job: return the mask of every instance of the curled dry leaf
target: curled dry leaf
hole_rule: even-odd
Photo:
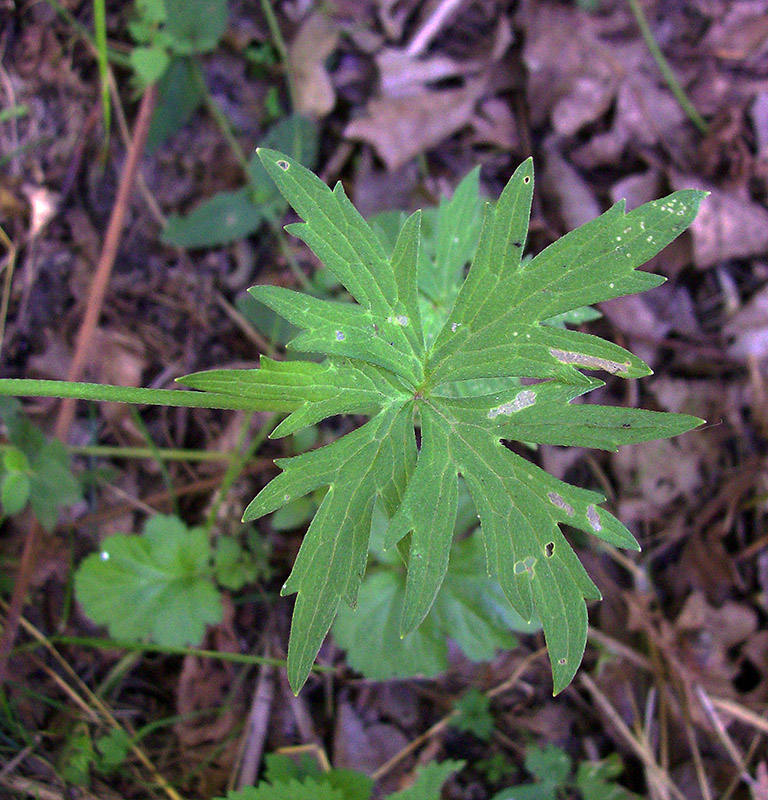
[[[353,121],[345,128],[345,137],[367,141],[373,145],[389,170],[396,170],[414,156],[433,147],[468,124],[474,115],[475,105],[485,89],[485,79],[470,80],[464,88],[437,91],[423,90],[419,95],[391,98],[376,98],[370,101],[367,107],[367,116]]]
[[[324,61],[335,51],[339,38],[339,28],[327,14],[317,12],[309,16],[303,23],[290,47],[289,58],[295,81],[296,99],[296,112],[309,118],[316,119],[326,116],[335,106],[335,92]]]
[[[768,211],[763,206],[735,193],[722,190],[712,186],[703,186],[710,191],[710,195],[701,212],[690,228],[694,246],[694,259],[696,266],[702,269],[714,266],[728,260],[763,255],[768,249]],[[682,186],[701,185],[701,180],[689,175],[673,175],[673,185]]]

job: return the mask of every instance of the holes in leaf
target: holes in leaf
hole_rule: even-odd
[[[565,658],[561,658],[558,660],[558,664],[560,665],[564,665],[567,663],[567,659]]]
[[[341,331],[336,330],[338,331],[335,332],[335,337],[337,341],[344,341],[346,337],[345,338],[345,334]]]
[[[554,542],[549,542],[545,544],[544,552],[546,557],[551,558],[554,553],[554,546],[555,548]]]
[[[534,572],[533,568],[536,562],[536,558],[530,556],[525,559],[518,561],[514,564],[514,575],[520,575],[527,574],[530,578],[534,577]]]
[[[290,165],[287,161],[281,160],[276,161],[278,167],[283,170],[286,171],[288,170]]]
[[[525,176],[523,179],[524,184],[529,184],[531,180],[530,176]]]

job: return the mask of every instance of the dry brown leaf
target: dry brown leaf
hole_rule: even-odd
[[[581,177],[580,173],[569,164],[561,154],[559,143],[551,136],[544,142],[544,150],[546,154],[545,168],[542,177],[543,188],[547,193],[556,197],[558,201],[557,208],[567,230],[572,230],[599,216],[602,210],[590,185]]]
[[[708,189],[711,193],[702,204],[699,212],[690,229],[694,245],[694,260],[697,267],[704,269],[731,259],[746,258],[764,254],[768,248],[768,211],[762,206],[736,194],[710,186],[702,185],[702,180],[694,176],[673,174],[673,187],[679,189],[696,187]]]
[[[471,121],[473,133],[469,140],[474,144],[480,143],[494,145],[503,149],[518,151],[520,147],[520,142],[514,117],[508,103],[496,97],[490,97],[481,101],[476,114]]]
[[[393,756],[408,745],[408,740],[398,728],[391,724],[375,723],[367,725],[349,701],[343,699],[338,703],[334,739],[334,754],[333,761],[334,767],[354,769],[370,775]]]
[[[317,119],[326,116],[335,106],[335,92],[329,75],[325,67],[325,61],[336,48],[339,38],[339,28],[327,14],[317,12],[312,14],[303,22],[289,50],[289,60],[293,71],[296,94],[296,102],[295,111],[310,118]]]
[[[381,93],[384,97],[394,98],[417,95],[424,91],[425,85],[443,80],[460,78],[478,71],[478,64],[471,62],[459,62],[447,56],[438,53],[428,58],[416,58],[403,49],[385,48],[376,56],[376,64],[379,70]]]
[[[722,59],[740,62],[765,53],[768,49],[768,18],[764,4],[753,0],[732,0],[725,13],[713,23],[702,43],[702,47],[707,51]]]
[[[485,80],[481,78],[468,81],[464,88],[435,91],[425,91],[415,96],[392,98],[375,98],[368,103],[366,116],[351,122],[344,131],[344,136],[365,141],[373,145],[379,155],[391,171],[397,169],[413,157],[433,147],[470,123],[474,115],[475,105],[485,89]]]
[[[729,355],[746,363],[751,358],[761,362],[768,357],[768,287],[763,287],[727,322],[723,329],[724,334],[731,339],[728,349]]]
[[[525,32],[524,60],[528,68],[528,94],[535,101],[530,105],[534,124],[539,126],[549,118],[554,129],[559,135],[571,135],[603,115],[610,106],[622,76],[620,62],[598,38],[592,18],[588,14],[558,3],[526,0],[522,5],[517,20]]]

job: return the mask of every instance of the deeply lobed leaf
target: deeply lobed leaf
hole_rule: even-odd
[[[261,369],[198,373],[183,380],[199,392],[173,392],[36,381],[0,381],[0,393],[28,392],[42,395],[290,412],[273,434],[281,437],[335,414],[352,413],[371,417],[364,425],[323,448],[276,462],[282,471],[247,507],[244,519],[253,520],[311,492],[326,490],[282,593],[297,593],[288,657],[291,686],[299,691],[342,600],[354,606],[366,566],[374,504],[379,497],[390,521],[385,540],[402,556],[407,570],[399,632],[407,636],[431,609],[448,568],[460,477],[464,478],[479,516],[489,569],[515,611],[527,620],[538,614],[546,634],[556,693],[571,681],[584,652],[587,628],[586,602],[601,596],[560,529],[570,525],[621,547],[638,548],[633,535],[603,507],[601,494],[564,484],[506,447],[505,440],[605,448],[676,435],[702,424],[692,416],[586,404],[580,398],[603,383],[583,373],[586,369],[631,379],[651,373],[640,359],[613,343],[562,327],[563,321],[586,305],[657,286],[664,279],[637,270],[692,222],[704,193],[684,190],[626,213],[620,203],[527,261],[523,259],[533,186],[533,166],[529,159],[517,169],[496,205],[486,204],[471,269],[462,284],[463,266],[478,236],[479,198],[476,173],[465,180],[456,196],[427,218],[439,241],[421,249],[421,215],[406,219],[389,250],[353,207],[339,183],[332,191],[296,161],[275,151],[260,149],[257,155],[285,198],[305,221],[288,228],[308,244],[355,299],[350,303],[324,300],[273,287],[256,287],[252,294],[301,330],[289,347],[326,356],[324,363],[262,361]],[[121,541],[129,583],[149,580],[157,553],[136,553]],[[169,563],[169,575],[183,568]]]
[[[563,525],[579,528],[617,546],[638,548],[632,533],[601,506],[602,495],[565,484],[504,447],[503,440],[606,448],[682,433],[701,423],[697,418],[633,409],[599,407],[578,400],[603,383],[582,371],[599,370],[628,379],[651,373],[646,364],[623,348],[590,335],[545,323],[585,305],[656,286],[664,279],[636,270],[692,222],[703,193],[680,192],[625,214],[622,203],[558,241],[528,262],[522,261],[533,191],[533,167],[530,158],[516,170],[496,205],[486,204],[478,240],[477,172],[470,175],[430,221],[439,236],[437,243],[420,251],[420,216],[406,219],[389,254],[338,185],[332,190],[293,160],[274,150],[258,150],[267,173],[304,221],[287,228],[313,249],[357,302],[329,301],[274,287],[255,287],[252,295],[302,330],[288,347],[327,356],[323,364],[263,362],[261,371],[201,374],[186,380],[190,385],[222,394],[246,395],[294,413],[275,432],[280,436],[335,413],[363,413],[372,417],[364,426],[321,449],[276,462],[282,471],[247,508],[244,519],[255,519],[324,486],[328,490],[311,524],[283,593],[297,593],[289,652],[289,677],[295,691],[301,687],[342,599],[354,606],[366,564],[374,500],[381,496],[390,520],[385,542],[397,546],[408,566],[399,631],[408,636],[427,616],[448,570],[460,475],[465,479],[480,519],[488,565],[511,605],[525,619],[539,615],[547,639],[556,693],[570,682],[582,658],[587,635],[586,601],[601,597],[561,530]],[[468,277],[461,283],[463,266],[478,242]]]

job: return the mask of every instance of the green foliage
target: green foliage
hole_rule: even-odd
[[[576,795],[584,800],[637,800],[637,796],[616,783],[615,779],[624,771],[619,755],[614,754],[598,762],[580,761],[574,776],[572,772],[572,761],[569,755],[559,747],[549,744],[542,748],[532,746],[526,751],[525,768],[535,778],[535,782],[507,788],[496,794],[491,800],[559,800]]]
[[[134,74],[134,82],[140,91],[154,83],[158,84],[158,100],[147,140],[147,148],[150,153],[186,123],[204,99],[204,79],[196,58],[215,49],[226,29],[228,17],[228,0],[135,0],[134,16],[128,28],[136,44],[128,58]]]
[[[331,630],[338,644],[347,651],[347,663],[368,678],[382,680],[415,676],[431,677],[448,669],[447,639],[453,639],[469,659],[476,661],[490,660],[498,649],[510,649],[518,643],[512,631],[531,632],[540,628],[536,620],[527,624],[506,601],[497,581],[487,575],[482,541],[478,533],[454,542],[446,576],[431,610],[419,627],[405,636],[400,636],[400,616],[406,588],[406,570],[396,550],[383,550],[381,545],[389,522],[378,503],[372,518],[371,547],[373,562],[362,583],[355,608],[342,603]],[[472,523],[477,520],[467,491],[461,482],[457,532],[467,531],[461,519],[469,511]],[[369,635],[372,629],[378,630],[376,638]]]
[[[441,787],[450,775],[463,767],[465,762],[448,760],[441,762],[432,762],[419,769],[416,781],[408,788],[395,793],[389,796],[389,800],[439,800]]]
[[[538,612],[548,644],[556,693],[569,683],[582,659],[587,633],[586,601],[601,597],[559,528],[565,523],[620,547],[638,547],[630,532],[600,505],[602,495],[563,483],[503,446],[503,440],[616,449],[620,445],[676,435],[701,423],[689,416],[571,402],[604,384],[580,370],[601,370],[625,379],[651,374],[640,359],[619,346],[590,335],[543,323],[572,309],[654,287],[664,279],[636,269],[681,233],[693,219],[704,193],[684,190],[625,214],[622,202],[522,264],[533,186],[531,160],[518,167],[495,208],[487,205],[470,272],[463,283],[457,280],[474,245],[472,202],[454,199],[456,215],[437,218],[443,246],[434,250],[441,269],[423,267],[419,212],[404,221],[390,255],[347,198],[340,184],[333,190],[282,152],[260,149],[263,165],[304,222],[286,228],[305,241],[352,296],[354,303],[328,301],[267,285],[250,290],[262,302],[302,330],[288,345],[291,349],[328,356],[324,363],[263,361],[262,370],[205,372],[183,379],[191,387],[228,395],[293,400],[295,410],[272,433],[278,438],[339,412],[371,416],[365,425],[323,448],[277,462],[283,471],[248,506],[243,519],[253,520],[319,488],[328,487],[282,593],[297,593],[288,658],[290,683],[298,692],[342,601],[356,604],[366,566],[374,501],[379,497],[390,520],[385,547],[397,546],[408,567],[398,634],[408,636],[426,617],[446,576],[458,503],[458,477],[463,475],[480,518],[489,569],[514,609],[526,620]],[[542,381],[522,387],[520,378]]]
[[[49,531],[55,527],[60,509],[74,504],[81,499],[80,485],[73,473],[69,456],[63,445],[57,440],[47,441],[41,432],[23,416],[19,402],[11,398],[3,398],[0,404],[0,416],[5,424],[10,444],[3,448],[0,463],[0,503],[3,517],[18,514],[29,505],[42,526]]]
[[[99,552],[86,556],[75,574],[75,595],[86,613],[95,623],[107,625],[112,638],[128,641],[151,641],[163,646],[176,647],[201,644],[206,625],[219,623],[222,612],[220,594],[214,583],[232,591],[239,591],[244,586],[268,575],[269,568],[263,548],[263,539],[257,535],[249,536],[247,546],[243,546],[233,537],[220,536],[212,549],[207,531],[199,527],[189,528],[176,516],[158,515],[147,520],[142,536],[114,534],[103,541]]]
[[[159,80],[174,57],[186,57],[212,51],[218,44],[226,29],[228,14],[227,0],[135,0],[135,16],[129,27],[130,32],[137,44],[130,55],[130,62],[139,85],[143,88]]]
[[[248,184],[237,191],[219,193],[199,206],[187,216],[171,215],[161,237],[165,243],[192,249],[225,245],[254,233],[265,222],[276,219],[285,212],[287,205],[266,173],[258,157],[254,154],[248,165]],[[286,151],[301,164],[313,166],[316,157],[317,143],[316,129],[311,121],[297,114],[282,119],[273,126],[265,137],[265,145]]]
[[[451,727],[470,732],[478,738],[485,741],[490,739],[494,726],[493,716],[490,707],[490,699],[487,695],[472,687],[463,695],[455,705],[455,709],[461,713],[451,723]]]
[[[245,585],[254,583],[259,580],[268,578],[270,574],[270,568],[268,562],[268,549],[263,538],[255,531],[249,531],[248,545],[244,547],[234,536],[219,536],[216,541],[213,563],[213,573],[218,584],[231,591],[236,592],[242,589]]]
[[[351,770],[332,769],[324,772],[309,757],[297,762],[285,755],[271,754],[266,757],[266,778],[257,787],[250,787],[228,793],[226,797],[218,800],[370,800],[374,782],[364,774]],[[440,789],[449,776],[463,766],[463,762],[445,761],[440,763],[431,763],[419,770],[416,781],[408,789],[388,795],[389,800],[440,800]]]
[[[207,624],[216,624],[221,620],[222,608],[219,594],[212,581],[211,549],[206,532],[201,528],[188,528],[176,517],[159,515],[149,519],[141,536],[113,535],[105,539],[99,552],[91,554],[82,562],[75,575],[76,596],[88,616],[97,624],[106,624],[113,638],[128,640],[149,640],[165,646],[200,645]]]
[[[587,634],[586,601],[601,597],[560,528],[566,524],[616,546],[638,548],[633,535],[603,507],[604,496],[559,481],[502,444],[511,441],[617,449],[621,445],[677,435],[702,424],[696,417],[638,409],[597,406],[577,400],[604,383],[582,371],[602,371],[624,380],[651,374],[643,361],[614,343],[560,326],[565,312],[657,286],[665,279],[636,269],[690,226],[705,192],[686,190],[627,212],[621,202],[529,259],[523,259],[533,188],[533,170],[530,158],[516,170],[495,206],[486,203],[476,247],[473,209],[479,202],[474,175],[437,211],[434,257],[422,260],[419,211],[400,225],[391,253],[350,203],[340,183],[332,190],[295,160],[277,151],[261,149],[258,156],[282,194],[304,221],[286,228],[312,248],[355,302],[329,301],[271,285],[252,288],[253,297],[300,329],[288,348],[327,357],[324,362],[263,360],[258,370],[216,370],[183,378],[194,391],[179,392],[56,382],[0,380],[0,392],[288,412],[271,436],[283,437],[338,413],[370,416],[364,425],[324,447],[276,462],[282,471],[246,508],[245,522],[272,513],[293,499],[326,489],[282,593],[297,594],[288,653],[288,677],[295,692],[300,689],[342,602],[356,605],[366,569],[374,507],[378,500],[389,521],[383,544],[402,558],[406,572],[397,634],[408,637],[427,616],[447,575],[462,477],[479,516],[489,571],[514,609],[525,621],[539,615],[548,646],[555,693],[569,684],[582,660]],[[464,262],[474,247],[471,269],[463,282]]]
[[[67,737],[58,759],[58,768],[62,777],[67,783],[79,786],[87,786],[90,776],[90,767],[95,758],[91,737],[87,725],[83,723],[77,723],[72,728]]]

